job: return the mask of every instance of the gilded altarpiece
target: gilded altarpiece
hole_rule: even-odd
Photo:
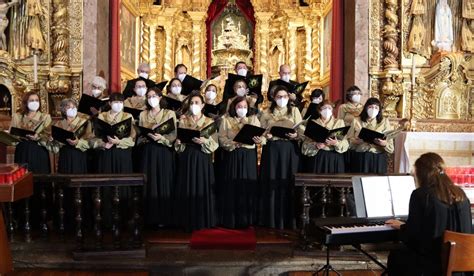
[[[60,100],[66,97],[72,97],[79,99],[82,89],[83,46],[83,0],[22,0],[11,7],[7,14],[9,23],[4,32],[7,46],[0,48],[0,84],[10,96],[6,102],[7,97],[2,97],[0,112],[5,116],[17,111],[20,105],[22,95],[29,91],[37,91],[40,95],[42,112],[48,112],[55,117],[59,115],[58,107]],[[34,57],[35,53],[37,58],[37,74],[34,73]]]
[[[384,114],[394,119],[407,118],[411,120],[410,129],[414,131],[463,132],[473,132],[474,98],[474,63],[472,58],[473,50],[466,46],[472,45],[472,13],[466,8],[474,4],[472,0],[447,0],[452,12],[452,26],[454,35],[452,52],[439,52],[433,47],[436,0],[369,0],[369,91],[371,96],[381,98],[385,108]]]
[[[306,93],[317,87],[329,86],[329,74],[322,74],[321,35],[324,31],[324,16],[328,14],[332,6],[332,0],[323,0],[305,1],[309,6],[300,6],[299,1],[255,0],[250,0],[254,13],[255,22],[254,33],[247,35],[243,30],[248,27],[234,17],[228,20],[226,16],[217,23],[217,28],[220,32],[212,33],[211,38],[218,46],[221,33],[228,27],[228,31],[237,31],[236,37],[242,36],[249,45],[249,54],[250,66],[256,74],[263,74],[263,86],[266,91],[269,80],[278,78],[278,69],[280,65],[287,64],[291,65],[292,74],[291,78],[300,82],[310,81]],[[194,76],[206,80],[210,78],[207,74],[207,61],[206,48],[207,42],[206,21],[211,0],[163,1],[161,5],[154,5],[152,0],[139,0],[138,8],[141,20],[140,47],[140,62],[148,62],[151,67],[151,78],[157,81],[168,80],[174,76],[173,69],[176,64],[183,63],[188,67],[188,72]],[[213,73],[211,82],[223,87],[226,74],[222,70]],[[122,74],[122,82],[131,77]],[[219,63],[211,58],[211,65]],[[132,0],[122,0],[126,2]]]

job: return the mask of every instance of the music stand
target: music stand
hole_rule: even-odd
[[[340,273],[331,266],[330,261],[330,249],[328,245],[326,245],[326,264],[316,271],[313,275],[319,275],[319,274],[321,271],[323,276],[325,275],[329,276],[331,271],[335,273],[340,276],[343,275]]]

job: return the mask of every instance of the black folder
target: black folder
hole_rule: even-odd
[[[124,110],[124,112],[129,113],[132,115],[135,120],[138,120],[141,112],[145,110],[130,107],[126,107],[125,105]]]
[[[296,132],[294,128],[290,128],[278,126],[272,126],[269,133],[276,137],[284,139],[288,139],[288,138],[287,134]]]
[[[166,79],[165,81],[163,81],[161,82],[156,84],[155,86],[161,90],[162,91],[163,91],[168,82]]]
[[[171,110],[176,111],[182,108],[183,102],[180,101],[169,97],[165,96],[163,97],[165,100],[166,104],[166,108]]]
[[[245,124],[242,128],[234,138],[233,141],[244,144],[250,145],[254,145],[253,137],[258,136],[258,137],[262,136],[266,129],[256,126],[248,124]]]
[[[98,110],[104,106],[106,103],[107,105],[107,100],[104,100],[100,99],[84,94],[82,94],[82,96],[79,102],[78,109],[79,112],[90,115],[92,116],[93,114],[90,109],[93,107],[94,108]]]
[[[11,127],[9,133],[12,135],[17,136],[23,138],[27,138],[27,135],[35,135],[36,133],[35,131],[31,130],[14,127]]]
[[[183,143],[187,144],[191,144],[195,143],[191,139],[196,138],[203,137],[208,138],[217,131],[217,124],[214,122],[205,127],[201,130],[190,129],[186,128],[179,128],[178,126],[177,133],[177,139],[178,139]]]
[[[235,82],[239,80],[244,80],[246,83],[249,90],[249,94],[254,94],[261,95],[262,93],[262,81],[263,75],[251,75],[246,77],[230,73],[229,72],[228,77],[226,83],[230,88],[228,89],[232,89]],[[232,94],[228,96],[232,97]]]
[[[130,136],[132,127],[132,117],[112,125],[104,121],[97,118],[95,121],[95,126],[94,128],[96,136],[102,138],[104,142],[108,141],[107,136],[113,137],[116,136],[119,140]]]
[[[150,133],[164,135],[168,134],[175,130],[175,125],[174,120],[175,119],[171,118],[166,121],[156,127],[157,128],[152,129],[139,126],[141,136],[148,137],[147,135]]]
[[[182,94],[187,96],[188,95],[193,91],[195,90],[199,90],[203,82],[203,81],[193,77],[189,75],[186,75],[182,82]]]
[[[307,81],[305,82],[294,85],[294,88],[290,91],[291,93],[300,94],[305,90],[307,85],[309,82]]]
[[[307,123],[304,135],[313,140],[319,143],[323,143],[329,138],[336,138],[340,140],[346,135],[350,127],[348,126],[343,127],[330,130],[318,124],[312,120],[311,120]]]
[[[311,115],[312,119],[317,119],[319,117],[318,104],[314,103],[310,103],[303,118],[305,120],[309,118]]]
[[[301,83],[290,82],[286,82],[280,79],[279,79],[274,82],[274,84],[269,89],[269,91],[278,85],[283,86],[288,89],[288,92],[297,94],[301,94],[306,88],[307,84],[309,83],[308,81]]]
[[[74,131],[69,131],[54,125],[53,125],[51,130],[53,139],[64,144],[68,144],[67,139],[74,140],[81,137],[84,133],[88,122],[84,122],[83,124]]]
[[[385,134],[372,130],[366,128],[362,128],[360,132],[359,133],[358,137],[368,143],[376,144],[374,140],[378,138],[379,139],[385,140]]]
[[[0,143],[5,145],[8,146],[13,146],[22,141],[20,139],[5,131],[0,131]]]
[[[210,117],[211,113],[213,115],[221,115],[223,108],[224,101],[221,102],[215,105],[209,104],[205,104],[204,108],[203,109],[203,114],[208,117]]]

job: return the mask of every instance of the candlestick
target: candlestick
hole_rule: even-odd
[[[38,83],[38,67],[37,54],[35,53],[33,57],[34,66],[33,70],[34,76],[34,82],[35,84]]]
[[[412,61],[411,78],[411,84],[412,88],[415,87],[415,82],[416,76],[415,72],[416,68],[415,59],[415,55],[413,52],[412,57]]]

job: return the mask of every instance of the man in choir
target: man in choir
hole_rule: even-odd
[[[241,61],[240,61],[236,63],[234,67],[235,74],[245,77],[247,77],[249,74],[248,68],[245,62]],[[230,81],[226,81],[224,89],[224,93],[223,98],[226,100],[234,96],[233,85],[235,84],[228,82]]]
[[[233,86],[234,96],[227,101],[226,111],[228,111],[232,101],[238,97],[244,97],[248,100],[249,104],[249,108],[253,110],[255,114],[256,106],[258,99],[257,95],[251,94],[253,95],[248,94],[249,90],[248,90],[246,82],[243,80],[237,80],[234,84]]]
[[[174,67],[175,78],[178,78],[182,83],[187,74],[187,67],[183,64],[179,64]]]
[[[279,72],[280,80],[293,85],[299,84],[298,83],[292,80],[290,80],[291,74],[291,69],[289,65],[285,64],[284,64],[279,67]],[[276,85],[278,80],[272,80],[269,84],[269,86],[267,96],[267,100],[271,101],[272,96],[273,92],[274,92],[272,88],[275,88]],[[297,99],[297,95],[293,93],[290,94],[290,99],[291,101],[295,101]],[[302,97],[299,101],[301,102]]]
[[[146,87],[154,87],[156,84],[153,80],[149,79],[150,69],[151,71],[150,66],[146,63],[141,63],[138,67],[137,72],[139,77],[138,78],[127,81],[126,87],[125,88],[122,93],[124,95],[125,99],[133,96],[134,94],[135,81],[141,80],[145,81],[146,85]]]
[[[126,99],[123,106],[127,107],[144,110],[145,108],[146,99],[145,95],[147,91],[146,81],[142,80],[135,81],[134,94],[132,97]]]

